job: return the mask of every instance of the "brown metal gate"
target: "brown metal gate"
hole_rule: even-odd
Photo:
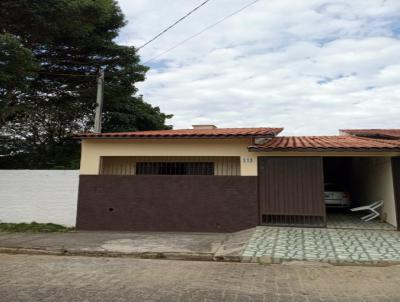
[[[326,214],[324,200],[324,187],[323,164],[322,158],[312,157],[259,157],[258,167],[259,171],[259,196],[260,216],[261,224],[268,225],[326,226]]]
[[[397,158],[392,158],[392,170],[394,187],[395,203],[396,207],[395,205],[397,224],[397,229],[400,230],[400,157],[395,157]]]

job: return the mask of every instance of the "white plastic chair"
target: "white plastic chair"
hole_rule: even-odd
[[[385,201],[381,200],[368,205],[354,208],[350,209],[352,212],[359,211],[367,210],[371,211],[371,213],[363,217],[360,219],[366,222],[371,220],[380,216],[380,213],[376,210],[379,208],[383,206],[384,202]]]

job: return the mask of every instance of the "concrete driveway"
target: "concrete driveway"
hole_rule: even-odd
[[[278,263],[284,261],[312,261],[325,262],[335,264],[367,264],[380,265],[400,263],[400,232],[395,231],[377,230],[341,229],[317,228],[275,227],[261,227],[256,228],[244,250],[242,255],[244,261],[265,262]]]

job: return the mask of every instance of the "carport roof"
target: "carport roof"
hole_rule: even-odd
[[[280,133],[284,128],[217,128],[215,129],[189,129],[167,130],[144,131],[109,133],[83,133],[76,136],[78,138],[230,138],[253,137],[273,137]]]
[[[341,129],[340,131],[351,135],[367,137],[376,137],[392,139],[400,139],[400,129]]]
[[[400,151],[400,142],[396,141],[390,141],[377,139],[365,138],[350,136],[285,136],[281,137],[274,137],[259,145],[253,145],[248,147],[249,151],[263,151],[267,152],[276,151],[393,151],[397,152]]]

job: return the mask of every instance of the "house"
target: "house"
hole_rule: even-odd
[[[342,135],[351,135],[361,137],[376,138],[381,139],[400,140],[400,129],[341,129],[343,130],[339,130]]]
[[[81,134],[82,148],[77,221],[77,228],[84,230],[194,231],[206,232],[213,231],[236,231],[260,225],[316,226],[325,228],[329,214],[324,199],[324,183],[339,183],[347,188],[355,205],[363,204],[383,199],[382,219],[394,226],[399,227],[400,181],[400,142],[392,140],[373,139],[351,135],[327,136],[300,136],[296,137],[278,136],[284,128],[218,128],[212,125],[196,125],[193,129],[131,132],[121,133],[93,133]]]

